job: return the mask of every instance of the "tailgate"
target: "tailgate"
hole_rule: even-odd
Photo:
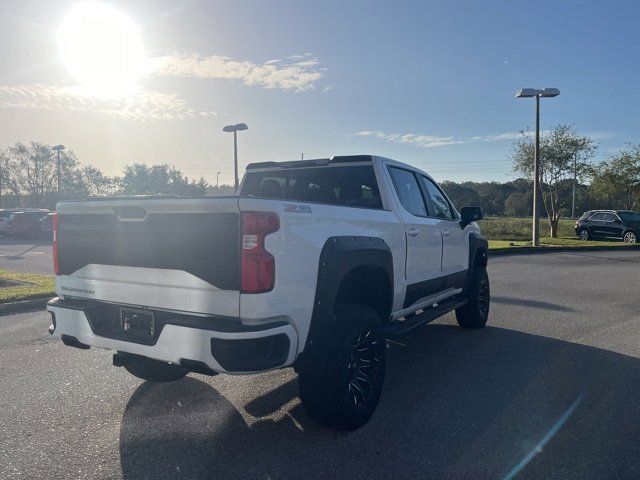
[[[153,197],[142,199],[112,199],[81,202],[63,202],[58,205],[59,219],[58,235],[60,275],[57,280],[57,294],[135,305],[197,313],[207,313],[238,317],[239,299],[239,215],[237,198],[172,198]]]

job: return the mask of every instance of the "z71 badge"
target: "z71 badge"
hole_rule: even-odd
[[[311,207],[307,205],[289,204],[285,204],[284,208],[284,212],[301,213],[312,213],[312,211]]]

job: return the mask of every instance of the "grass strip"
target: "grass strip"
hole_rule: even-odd
[[[26,284],[0,288],[0,303],[14,302],[19,301],[50,296],[55,296],[55,277],[51,275],[47,275],[26,273],[21,273],[5,270],[0,270],[0,279],[4,279],[22,282]]]

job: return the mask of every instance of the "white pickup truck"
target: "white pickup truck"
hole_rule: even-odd
[[[333,428],[354,429],[364,424],[372,415],[379,400],[385,376],[385,339],[416,327],[454,310],[460,327],[481,329],[487,322],[490,299],[487,265],[487,244],[475,222],[483,217],[480,207],[465,207],[458,212],[430,176],[412,166],[382,157],[360,155],[308,161],[255,163],[248,166],[237,197],[154,197],[112,198],[60,202],[54,224],[54,262],[57,296],[48,305],[53,321],[49,331],[67,345],[79,348],[99,347],[114,350],[113,364],[149,381],[177,381],[189,372],[243,374],[293,366],[298,374],[300,395],[305,408],[316,421]]]

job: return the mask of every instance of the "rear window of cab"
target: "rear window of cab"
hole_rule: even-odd
[[[301,168],[266,171],[247,172],[242,187],[241,196],[320,203],[352,207],[382,209],[382,204],[380,192],[373,167],[369,165],[361,166],[346,166]]]

